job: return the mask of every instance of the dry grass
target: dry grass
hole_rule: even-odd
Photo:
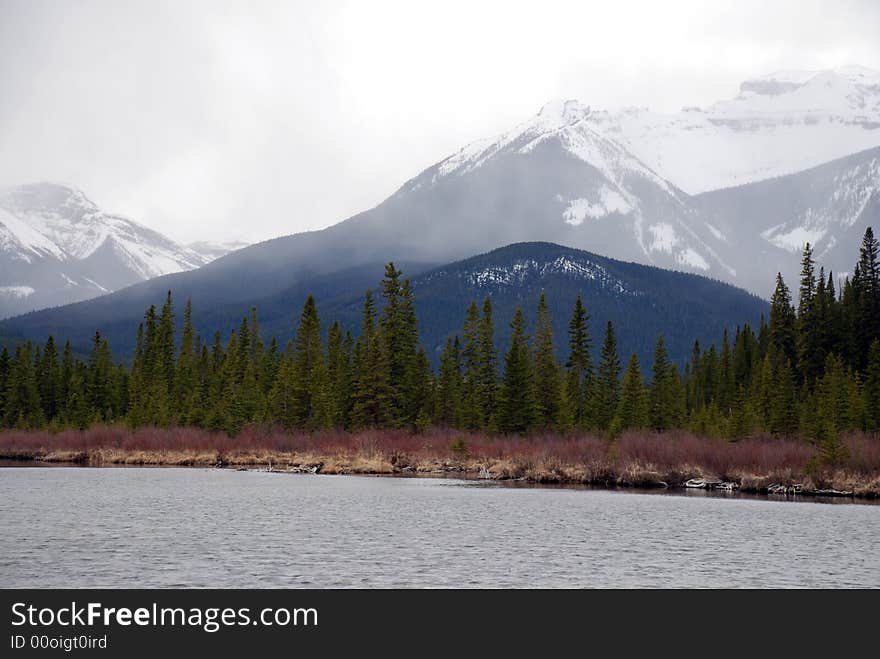
[[[234,437],[193,428],[146,428],[134,430],[116,426],[98,426],[86,431],[64,431],[59,433],[11,431],[0,432],[0,458],[99,465],[216,466],[341,474],[456,473],[495,479],[521,479],[542,483],[576,483],[634,487],[679,486],[692,477],[736,482],[744,491],[765,491],[770,484],[800,485],[807,489],[833,489],[853,492],[857,496],[880,496],[880,436],[861,433],[845,437],[847,457],[833,469],[817,467],[814,448],[807,441],[764,437],[734,442],[699,437],[683,431],[659,435],[647,432],[629,433],[612,442],[587,434],[564,436],[539,433],[526,438],[462,432],[439,428],[419,435],[398,431],[287,433],[274,428],[250,427]]]

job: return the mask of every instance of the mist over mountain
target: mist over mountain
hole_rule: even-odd
[[[695,275],[624,262],[545,242],[515,244],[438,267],[402,261],[396,264],[412,282],[421,337],[430,359],[436,364],[447,338],[460,334],[467,305],[472,301],[481,305],[487,297],[493,302],[498,349],[505,350],[510,337],[510,322],[518,305],[532,322],[540,293],[544,293],[553,316],[559,356],[564,357],[567,325],[576,296],[581,295],[591,318],[594,347],[598,350],[606,321],[613,321],[623,355],[634,352],[647,364],[658,334],[663,333],[671,356],[682,364],[689,355],[695,338],[705,345],[716,342],[726,328],[730,333],[747,321],[755,327],[768,308],[766,301],[727,284]],[[385,265],[379,262],[309,279],[271,295],[223,304],[206,304],[194,295],[193,321],[206,341],[218,330],[224,339],[256,305],[262,335],[278,339],[282,347],[293,336],[305,298],[314,294],[325,328],[336,319],[355,335],[359,332],[364,292],[369,287],[378,296]],[[86,354],[96,327],[109,337],[116,353],[124,359],[130,357],[144,308],[136,312],[130,294],[140,286],[75,305],[27,315],[0,323],[0,333],[6,335],[13,330],[23,336],[36,338],[54,332],[72,339],[75,350]],[[183,296],[175,290],[178,325],[182,320]],[[155,303],[160,304],[165,297],[157,289]]]

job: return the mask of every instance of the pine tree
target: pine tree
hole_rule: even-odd
[[[794,362],[796,358],[795,341],[795,324],[796,320],[794,308],[792,307],[790,293],[781,275],[777,273],[776,287],[771,298],[769,333],[770,343],[773,350],[790,362]]]
[[[195,333],[192,322],[192,302],[188,299],[184,312],[184,320],[180,351],[177,361],[174,380],[175,392],[174,398],[177,402],[179,418],[185,422],[190,418],[192,409],[196,403],[198,396],[196,365],[197,354]]]
[[[505,356],[505,369],[499,399],[500,408],[498,418],[498,423],[501,430],[508,433],[525,433],[534,426],[536,419],[536,408],[534,372],[528,338],[525,327],[525,320],[522,309],[518,307],[511,325],[512,333],[509,348]]]
[[[617,411],[617,417],[614,423],[620,430],[647,428],[649,422],[648,413],[648,400],[638,359],[635,353],[633,353],[624,376]]]
[[[617,345],[612,322],[608,320],[601,353],[601,360],[598,371],[593,403],[593,413],[597,427],[604,432],[609,428],[617,407],[619,399],[621,367],[617,351]]]
[[[331,425],[338,428],[343,428],[347,426],[349,408],[348,403],[351,391],[351,335],[343,336],[342,328],[337,320],[328,329],[328,341],[327,358],[329,391],[331,395]]]
[[[162,361],[160,370],[164,380],[166,403],[170,410],[175,410],[176,404],[174,382],[176,355],[176,349],[172,293],[169,289],[162,309],[158,327],[156,359]]]
[[[85,392],[86,399],[92,420],[96,422],[113,421],[113,386],[114,370],[112,358],[108,342],[101,336],[100,332],[96,332],[93,338],[91,351],[86,371]]]
[[[58,354],[53,336],[49,335],[42,354],[42,361],[37,371],[39,393],[43,409],[43,414],[46,420],[51,422],[59,417],[62,408],[61,391],[61,371]],[[0,393],[5,389],[5,381],[1,375],[4,369],[2,356],[0,359]],[[8,375],[8,354],[4,347],[7,373]],[[0,405],[0,410],[4,409]]]
[[[362,330],[355,345],[354,356],[354,369],[355,373],[352,400],[352,424],[353,428],[372,427],[381,427],[393,419],[392,396],[390,377],[390,357],[388,352],[389,344],[381,327],[375,325],[375,304],[371,291],[366,292],[362,316]]]
[[[437,419],[443,426],[458,427],[462,421],[462,391],[463,385],[461,367],[461,353],[459,340],[457,336],[448,338],[444,349],[441,354],[437,404]]]
[[[553,343],[553,332],[552,321],[543,292],[539,299],[536,318],[534,349],[534,382],[536,402],[535,413],[535,423],[539,428],[550,429],[555,428],[561,420],[561,374]]]
[[[425,387],[423,365],[419,356],[420,349],[417,317],[415,307],[415,299],[410,280],[406,278],[403,282],[401,289],[399,359],[402,375],[402,388],[400,392],[401,422],[409,428],[415,427],[417,419],[422,410],[422,394]]]
[[[320,368],[326,381],[326,371],[324,363],[320,322],[314,298],[310,295],[307,299],[301,314],[294,344],[293,377],[293,417],[297,426],[311,428],[315,427],[318,411],[325,412],[316,408],[317,398],[322,393],[321,388],[326,386],[326,382],[320,382],[317,376]]]
[[[583,305],[581,296],[578,294],[569,326],[568,334],[569,340],[569,356],[565,366],[567,370],[566,383],[566,394],[572,415],[572,422],[576,428],[586,428],[590,426],[589,405],[593,380],[592,343],[588,327],[589,317]]]
[[[821,339],[820,316],[824,300],[821,303],[817,293],[818,288],[815,276],[815,269],[810,244],[806,243],[803,254],[797,318],[796,350],[797,354],[797,363],[801,382],[812,382],[821,370]],[[824,281],[821,286],[824,290]]]
[[[10,365],[5,398],[6,405],[5,414],[7,426],[23,429],[33,429],[40,428],[45,423],[45,419],[40,398],[34,358],[34,348],[29,340],[18,345]]]
[[[288,342],[286,350],[280,359],[279,363],[268,398],[268,405],[269,413],[272,419],[282,424],[285,428],[290,429],[294,428],[298,421],[294,404],[295,377],[294,372],[294,345],[292,340]]]
[[[405,293],[400,281],[401,273],[391,262],[385,266],[385,276],[382,283],[382,295],[384,299],[384,307],[380,326],[382,334],[386,342],[385,351],[387,355],[388,369],[387,381],[391,393],[387,412],[391,423],[395,427],[402,427],[410,420],[407,385],[413,367],[417,349],[417,340],[413,304],[408,282],[404,283],[409,292]]]
[[[678,416],[677,385],[677,375],[674,364],[669,360],[662,334],[660,335],[656,344],[653,368],[653,376],[650,393],[650,424],[656,430],[662,432],[674,428],[680,420]]]
[[[88,401],[85,366],[78,361],[73,368],[67,392],[68,396],[65,407],[65,425],[82,430],[88,428],[92,419],[92,413]]]
[[[497,355],[494,340],[494,325],[492,305],[490,298],[486,297],[483,304],[483,313],[479,327],[479,362],[480,398],[483,407],[482,414],[483,428],[490,429],[494,427],[497,402],[498,377],[497,372]]]
[[[861,245],[857,271],[860,273],[857,286],[854,278],[854,286],[856,286],[856,332],[855,341],[858,352],[858,357],[856,365],[859,370],[863,370],[867,364],[867,357],[870,346],[873,341],[880,338],[880,263],[878,263],[878,252],[880,248],[871,227],[867,227]]]
[[[479,335],[480,313],[476,303],[472,301],[467,310],[463,330],[462,357],[463,372],[462,379],[462,425],[469,429],[478,429],[483,427],[484,421],[483,416],[485,408],[485,403],[482,398],[483,390],[481,379],[480,339]]]

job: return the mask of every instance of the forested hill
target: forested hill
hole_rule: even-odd
[[[555,344],[559,358],[563,358],[567,344],[567,323],[576,297],[580,294],[591,320],[590,325],[597,353],[601,331],[609,320],[614,323],[622,355],[636,353],[644,363],[650,363],[657,335],[664,334],[671,357],[681,365],[690,357],[695,338],[704,346],[717,341],[725,328],[732,332],[746,321],[756,326],[769,307],[765,301],[741,289],[700,276],[620,261],[549,243],[518,243],[436,269],[416,277],[413,282],[422,339],[428,354],[439,355],[448,335],[461,332],[467,305],[471,300],[480,303],[487,296],[491,298],[497,321],[497,340],[502,351],[508,347],[511,330],[510,325],[517,306],[523,307],[528,324],[532,325],[540,294],[544,292],[554,323]]]
[[[540,294],[543,290],[555,322],[556,347],[561,357],[566,343],[566,324],[577,294],[583,295],[595,339],[609,319],[617,330],[622,355],[636,352],[645,364],[650,362],[657,335],[663,332],[671,357],[680,364],[691,354],[694,338],[706,345],[717,341],[724,328],[731,330],[747,321],[755,326],[768,309],[767,302],[738,288],[700,276],[624,262],[549,243],[517,243],[431,270],[421,263],[395,263],[405,276],[412,278],[422,343],[435,367],[447,338],[461,331],[467,304],[490,297],[496,312],[498,348],[507,349],[514,309],[520,304],[531,324]],[[263,336],[277,336],[282,345],[292,336],[302,304],[309,294],[314,295],[324,327],[336,320],[357,335],[365,288],[377,290],[385,268],[379,263],[349,269],[335,274],[314,277],[269,296],[261,297],[256,290],[250,299],[224,304],[204,304],[198,296],[193,297],[193,322],[204,338],[217,331],[226,336],[256,306]],[[125,305],[114,305],[117,294],[77,305],[32,314],[0,323],[0,333],[42,342],[50,332],[60,341],[70,337],[76,352],[87,355],[96,328],[108,337],[115,354],[128,360],[144,309],[135,314]],[[171,290],[179,309],[186,301],[179,291]],[[164,301],[164,292],[158,291],[150,302],[160,306]]]

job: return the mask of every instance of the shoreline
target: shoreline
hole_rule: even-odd
[[[391,454],[377,451],[326,451],[181,449],[161,450],[128,449],[100,447],[80,450],[12,450],[0,448],[0,461],[69,467],[193,467],[297,474],[396,476],[425,477],[454,477],[491,482],[617,489],[688,491],[696,490],[771,496],[825,498],[848,500],[875,500],[880,498],[880,476],[834,472],[824,475],[818,483],[807,475],[791,472],[749,473],[740,469],[720,476],[698,466],[687,464],[664,468],[641,462],[579,464],[550,459],[536,461],[515,456],[499,458],[463,456],[410,456],[396,452]]]

